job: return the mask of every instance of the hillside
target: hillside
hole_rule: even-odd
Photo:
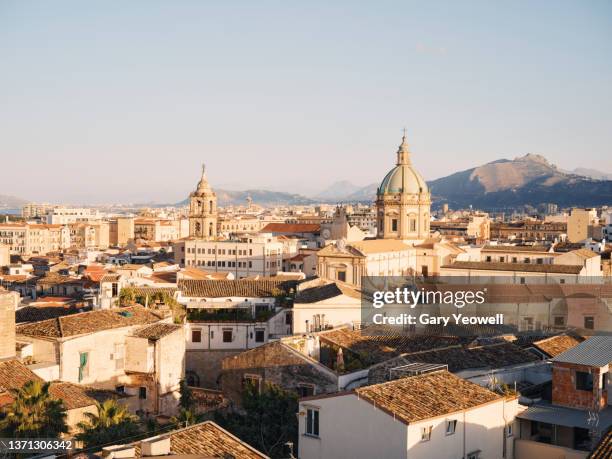
[[[0,194],[0,208],[19,208],[26,204],[29,201],[13,196]]]
[[[539,155],[529,154],[512,160],[499,160],[428,182],[434,202],[447,202],[453,208],[467,207],[471,205],[478,208],[504,208],[528,205],[535,206],[542,203],[555,203],[561,206],[596,206],[612,203],[612,181],[594,179],[562,171]]]
[[[246,204],[247,197],[251,196],[254,204],[265,206],[288,205],[298,205],[303,204],[305,205],[315,203],[313,199],[308,198],[301,195],[284,192],[279,192],[264,190],[249,190],[239,191],[215,189],[217,195],[218,205],[222,206],[235,205],[242,205]],[[182,206],[187,205],[190,200],[186,199],[175,205]]]

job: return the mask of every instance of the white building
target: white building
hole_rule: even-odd
[[[188,267],[197,267],[206,271],[217,272],[232,272],[237,279],[257,275],[268,276],[282,270],[283,260],[294,256],[297,252],[297,243],[290,240],[282,241],[268,233],[261,233],[254,235],[244,235],[239,238],[230,240],[212,240],[189,238],[174,243],[173,248],[176,263]]]
[[[518,399],[513,396],[502,396],[444,371],[436,371],[416,376],[408,377],[381,384],[363,387],[348,392],[308,397],[300,399],[299,418],[299,458],[304,459],[332,458],[337,459],[352,458],[458,459],[513,458],[514,419],[519,410]]]
[[[76,223],[95,221],[101,219],[101,216],[98,210],[90,208],[79,208],[59,207],[55,207],[47,211],[47,223],[50,224],[63,224],[61,225]]]

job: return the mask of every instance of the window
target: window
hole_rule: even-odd
[[[286,311],[285,314],[285,324],[288,325],[292,325],[292,311]]]
[[[492,257],[490,256],[486,256],[486,262],[490,262],[492,261]]]
[[[508,424],[505,429],[506,438],[507,437],[512,437],[513,435],[513,424]]]
[[[565,324],[565,318],[562,316],[555,316],[554,319],[554,326],[557,327],[563,327]]]
[[[297,392],[299,397],[305,397],[314,395],[314,386],[313,384],[303,383],[299,383],[297,387]]]
[[[448,420],[446,423],[446,435],[452,435],[455,433],[457,422],[457,420]]]
[[[243,378],[243,388],[246,389],[252,389],[259,393],[261,392],[261,377],[258,375],[254,375],[246,374]]]
[[[319,437],[319,410],[312,408],[308,408],[306,412],[306,435],[309,435]]]
[[[124,349],[125,345],[122,343],[115,343],[114,346],[114,352],[112,356],[113,359],[115,363],[115,369],[118,370],[122,370],[124,367]]]
[[[592,316],[585,316],[584,319],[584,328],[587,329],[594,329],[594,317]]]
[[[121,385],[115,387],[115,391],[122,394],[125,394],[125,386]]]
[[[428,441],[431,439],[431,435],[433,427],[434,426],[429,426],[421,428],[421,441],[423,442]]]
[[[86,379],[89,375],[89,356],[87,352],[84,352],[79,354],[79,358],[78,381],[81,382],[85,377]]]
[[[396,232],[398,228],[398,220],[396,219],[392,219],[391,222],[391,231]]]
[[[516,257],[512,257],[512,263],[518,263],[518,258]]]
[[[415,232],[416,230],[416,221],[414,218],[410,220],[410,230],[411,232]]]
[[[565,284],[565,279],[561,278],[560,280],[560,284]]]
[[[543,264],[543,260],[544,262],[543,258],[537,258],[536,262],[538,263],[536,264]]]
[[[265,336],[265,330],[263,329],[255,329],[255,342],[260,343],[264,342]]]
[[[503,263],[504,261],[505,263],[505,257],[501,256],[503,257],[499,257],[499,261]]]
[[[196,329],[192,330],[192,337],[191,341],[194,343],[200,343],[201,341],[201,329]]]
[[[520,277],[520,284],[525,284],[526,282],[525,277]]]
[[[223,342],[225,343],[229,343],[233,341],[233,333],[232,329],[223,329]]]
[[[576,389],[584,391],[593,391],[593,376],[591,373],[576,371]]]
[[[139,399],[141,399],[145,400],[147,397],[147,388],[145,387],[139,387]]]
[[[337,271],[337,280],[344,282],[346,282],[346,271]]]

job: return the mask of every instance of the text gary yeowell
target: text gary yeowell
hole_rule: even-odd
[[[413,309],[418,304],[422,305],[433,304],[453,305],[457,308],[462,308],[467,305],[479,305],[484,303],[486,298],[486,288],[476,291],[432,291],[397,288],[393,291],[375,291],[372,296],[372,306],[377,309],[381,308],[386,305],[405,305]],[[468,316],[458,313],[452,314],[448,317],[434,315],[423,313],[419,315],[415,315],[404,313],[389,316],[385,313],[377,313],[372,317],[374,324],[381,325],[440,325],[447,326],[452,319],[456,325],[502,325],[504,321],[503,313],[490,316]]]

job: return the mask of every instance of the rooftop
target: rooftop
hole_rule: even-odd
[[[174,455],[197,455],[201,457],[220,458],[233,457],[243,459],[266,459],[268,457],[235,436],[212,421],[207,421],[165,434],[170,436],[170,449]],[[138,442],[136,449],[136,457],[141,457],[141,448]]]
[[[476,384],[458,377],[446,371],[439,371],[416,376],[403,378],[380,384],[359,388],[354,391],[359,398],[367,401],[403,422],[408,424],[469,409],[501,399],[501,396]]]
[[[154,323],[156,324],[148,325],[136,330],[131,334],[131,336],[148,339],[154,341],[158,340],[177,331],[182,329],[182,326],[180,325],[165,323]]]
[[[482,248],[482,251],[508,252],[550,252],[549,248],[545,246],[532,246],[510,245],[487,245]]]
[[[268,278],[256,280],[218,280],[180,279],[178,282],[178,288],[181,292],[183,296],[192,297],[205,297],[212,298],[235,297],[253,297],[257,298],[272,297],[277,290],[287,293],[296,286],[296,281],[278,280],[274,280]]]
[[[577,338],[573,336],[562,334],[564,335],[558,335],[534,342],[533,346],[551,357],[555,357],[581,343],[583,340]]]
[[[259,232],[266,233],[316,233],[320,232],[320,224],[305,224],[273,223],[269,223]]]
[[[62,338],[97,332],[110,329],[139,325],[151,324],[159,321],[160,317],[151,311],[139,305],[128,307],[84,312],[17,326],[17,334],[35,337],[50,338]]]
[[[454,264],[441,266],[445,269],[464,269],[485,270],[498,271],[521,272],[539,272],[546,273],[569,274],[579,274],[582,270],[584,266],[574,265],[542,264],[530,263],[517,263],[495,262],[454,261]]]
[[[361,292],[355,288],[341,282],[334,282],[312,287],[300,291],[295,298],[295,303],[314,303],[339,296],[344,295],[357,299],[361,299]]]
[[[553,359],[553,362],[576,364],[581,365],[597,367],[602,367],[612,362],[612,336],[594,336],[560,354]]]

